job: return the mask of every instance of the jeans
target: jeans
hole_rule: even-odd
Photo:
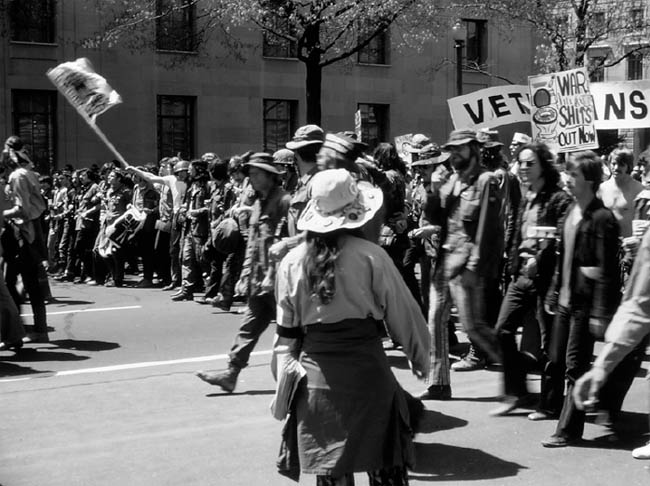
[[[449,287],[449,283],[445,277],[442,265],[438,265],[433,275],[433,279],[430,286],[430,303],[428,319],[428,326],[431,339],[431,360],[430,373],[428,381],[429,385],[450,385],[449,337],[449,329],[448,324],[451,308],[451,297]]]
[[[543,305],[544,296],[537,287],[534,281],[525,276],[520,276],[509,285],[500,309],[496,327],[497,334],[503,355],[504,396],[519,397],[527,394],[526,381],[526,362],[518,349],[515,337],[517,329],[523,325],[525,317],[530,310],[534,310],[541,327],[545,328],[542,335],[546,336],[548,334],[546,330],[550,325],[550,316],[544,312]],[[542,342],[544,354],[548,353],[548,345]]]
[[[41,254],[40,249],[42,242],[40,239],[43,235],[38,231],[35,239],[32,243],[28,243],[24,240],[22,245],[17,244],[11,246],[14,251],[13,253],[7,252],[4,256],[7,264],[6,273],[6,283],[9,291],[15,303],[16,307],[20,308],[21,299],[16,289],[17,278],[20,273],[24,287],[29,296],[32,310],[34,317],[34,332],[39,333],[47,333],[47,322],[45,302],[45,295],[43,295],[43,289],[39,282],[39,271]],[[8,232],[13,230],[7,229]]]
[[[450,280],[449,285],[451,295],[458,309],[459,319],[463,325],[470,342],[495,362],[501,362],[501,353],[495,331],[489,325],[487,319],[486,288],[485,278],[469,270],[464,270],[461,274]]]
[[[0,341],[10,344],[21,342],[23,337],[25,336],[25,332],[20,315],[19,310],[6,285],[4,278],[3,272],[0,271]]]
[[[248,305],[242,319],[242,323],[230,351],[229,356],[230,363],[233,367],[241,368],[247,367],[250,355],[258,341],[261,335],[276,317],[276,303],[274,295],[266,295],[262,296],[249,296]]]
[[[157,275],[164,285],[168,285],[172,282],[171,275],[170,238],[171,234],[161,230],[157,230],[154,245],[154,251],[155,267]]]
[[[565,384],[566,359],[567,347],[569,337],[570,321],[570,314],[569,309],[560,306],[556,313],[551,331],[548,360],[544,368],[541,379],[541,390],[540,401],[538,410],[553,415],[559,415],[563,405]]]
[[[183,289],[187,292],[192,292],[197,288],[202,286],[204,260],[203,253],[203,249],[207,238],[198,237],[187,233],[183,241],[182,262],[182,275],[183,279],[182,284]]]
[[[183,238],[182,229],[174,220],[172,226],[169,243],[169,252],[171,275],[172,284],[173,283],[180,286],[182,278],[181,261],[181,250]]]
[[[206,287],[205,297],[208,298],[217,296],[221,288],[224,273],[223,271],[224,265],[228,256],[211,248],[209,252],[210,256],[210,272],[208,285]]]

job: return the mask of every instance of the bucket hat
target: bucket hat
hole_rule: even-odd
[[[473,141],[478,141],[476,132],[472,130],[468,129],[461,129],[452,131],[447,142],[442,148],[446,149],[450,147],[464,145],[469,143]]]
[[[325,138],[325,134],[321,127],[312,124],[301,127],[297,129],[292,140],[286,143],[286,149],[295,150],[308,145],[317,144],[322,144]]]
[[[383,201],[383,193],[380,189],[365,181],[356,181],[346,169],[330,169],[315,174],[310,182],[311,198],[297,223],[297,228],[301,231],[311,231],[317,233],[328,233],[340,229],[352,229],[361,227],[373,217],[382,205]]]
[[[276,175],[282,175],[284,172],[275,165],[273,156],[267,153],[263,152],[259,152],[251,154],[249,161],[243,165],[246,175],[251,167],[255,167]]]
[[[430,138],[423,134],[419,133],[412,136],[410,140],[403,142],[402,147],[403,150],[412,153],[417,153],[424,147],[432,143],[431,142]]]
[[[290,165],[288,166],[294,165],[295,161],[295,156],[293,151],[289,149],[280,149],[273,153],[273,160],[275,164],[282,165]]]

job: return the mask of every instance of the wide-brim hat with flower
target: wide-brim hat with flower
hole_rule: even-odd
[[[328,233],[340,229],[352,229],[359,228],[372,219],[383,203],[383,193],[380,189],[365,181],[355,181],[351,174],[345,169],[332,169],[316,173],[310,181],[311,198],[298,221],[297,226],[298,230],[319,233]]]
[[[436,165],[447,161],[450,157],[451,153],[441,151],[437,143],[431,143],[424,147],[417,152],[413,152],[413,156],[417,158],[411,163],[411,167]]]

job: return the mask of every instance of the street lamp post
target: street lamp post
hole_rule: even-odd
[[[458,20],[452,28],[452,37],[455,43],[454,45],[456,53],[456,93],[458,97],[463,94],[463,81],[462,77],[463,73],[462,69],[463,49],[467,36],[467,29],[464,21]]]

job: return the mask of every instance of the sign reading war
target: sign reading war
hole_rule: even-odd
[[[532,113],[531,122],[533,139],[546,144],[557,152],[569,152],[578,150],[598,148],[595,124],[596,118],[594,101],[591,93],[586,67],[572,70],[529,77],[529,84],[532,103]]]

